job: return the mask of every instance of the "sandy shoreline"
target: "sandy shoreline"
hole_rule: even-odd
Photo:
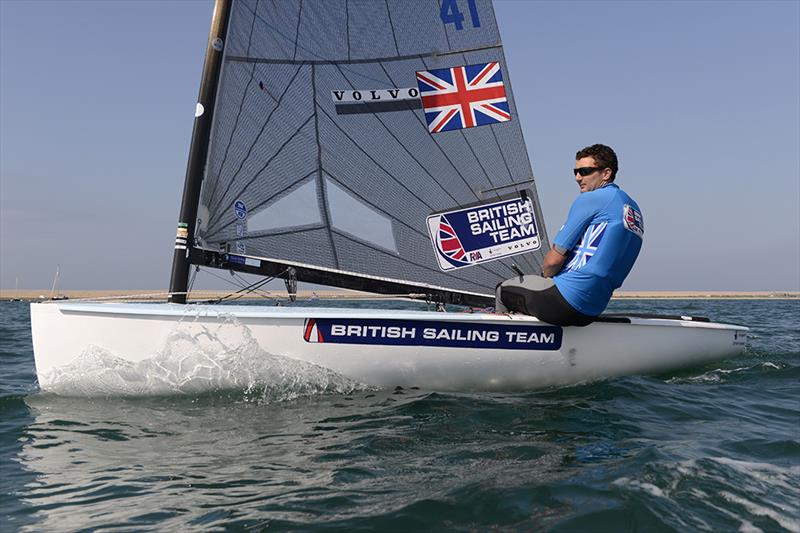
[[[617,291],[613,299],[781,299],[800,299],[800,292],[796,291]],[[149,290],[65,290],[58,293],[71,300],[90,299],[101,299],[129,301],[165,301],[166,291]],[[377,296],[373,294],[346,290],[326,290],[314,291],[302,290],[298,292],[298,299],[386,299],[392,296]],[[35,301],[50,298],[50,290],[0,290],[0,302],[15,299]],[[220,298],[230,293],[227,291],[196,291],[191,294],[190,300],[206,300]],[[286,291],[265,291],[256,295],[248,295],[245,299],[261,299],[265,297],[286,301]]]

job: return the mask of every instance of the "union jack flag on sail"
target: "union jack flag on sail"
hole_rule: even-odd
[[[439,223],[439,229],[438,238],[440,251],[447,257],[456,261],[461,261],[465,257],[466,253],[462,244],[456,233],[445,217],[442,216]]]
[[[588,227],[583,236],[579,244],[572,250],[573,256],[567,264],[564,270],[577,270],[583,267],[592,257],[597,251],[598,247],[608,223],[603,222]]]
[[[502,73],[498,62],[486,63],[416,72],[416,76],[423,108],[430,133],[469,128],[489,124],[510,121],[511,116],[503,82]]]

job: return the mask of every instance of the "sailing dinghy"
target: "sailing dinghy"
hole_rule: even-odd
[[[126,365],[155,360],[176,330],[197,338],[233,322],[267,353],[311,365],[375,387],[414,386],[447,391],[532,389],[624,375],[659,372],[734,356],[743,352],[747,328],[695,318],[605,315],[587,327],[557,327],[524,315],[378,309],[206,305],[186,304],[190,268],[203,267],[284,279],[292,289],[298,281],[465,306],[494,306],[494,286],[515,274],[538,274],[549,243],[514,100],[491,0],[418,0],[412,1],[303,0],[279,2],[256,0],[217,0],[212,18],[175,245],[169,302],[158,304],[53,302],[30,305],[36,371],[41,389],[51,390],[89,354],[103,353]]]

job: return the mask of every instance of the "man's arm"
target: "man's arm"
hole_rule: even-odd
[[[566,258],[565,254],[561,253],[557,247],[554,244],[545,256],[543,261],[542,276],[545,277],[553,277],[560,271]]]

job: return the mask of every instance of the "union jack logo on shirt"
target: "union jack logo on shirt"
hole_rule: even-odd
[[[442,216],[439,223],[438,242],[440,252],[446,256],[455,265],[463,264],[463,259],[466,255],[463,245],[452,227],[447,220],[445,216]]]
[[[603,222],[598,224],[589,226],[585,232],[580,242],[572,251],[573,255],[570,261],[566,264],[565,270],[580,270],[593,256],[597,252],[598,246],[603,236],[608,223]]]
[[[502,73],[498,62],[487,63],[424,71],[417,71],[416,76],[423,108],[430,133],[469,128],[489,124],[510,121],[511,116],[503,82]]]

